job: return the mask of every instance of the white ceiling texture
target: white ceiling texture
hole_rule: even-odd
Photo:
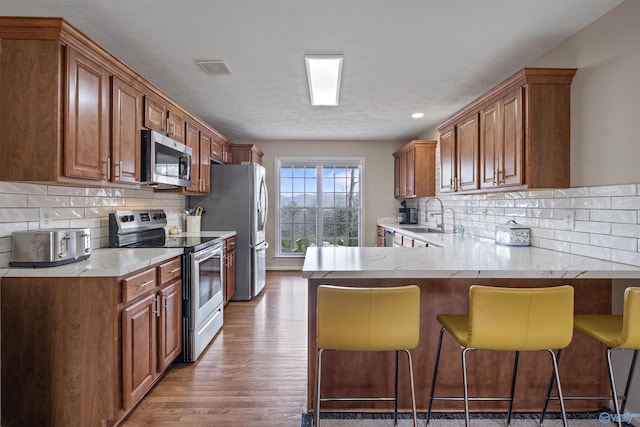
[[[0,4],[0,15],[55,16],[63,17],[188,109],[208,122],[233,141],[286,140],[410,140],[423,133],[507,77],[615,7],[620,0],[4,0]],[[314,107],[310,106],[304,59],[305,53],[343,53],[344,61],[339,107]],[[224,61],[232,73],[228,75],[207,75],[195,63],[196,59]],[[411,119],[411,113],[424,112],[424,119]]]

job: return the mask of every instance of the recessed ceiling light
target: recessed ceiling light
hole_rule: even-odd
[[[213,75],[218,75],[231,74],[231,70],[228,67],[223,60],[195,60],[196,63],[205,73]]]
[[[415,119],[422,118],[424,117],[424,113],[420,112],[416,112],[412,114],[411,117]]]
[[[342,55],[305,55],[305,61],[310,94],[311,104],[315,106],[337,106],[338,104],[342,65],[343,59]]]

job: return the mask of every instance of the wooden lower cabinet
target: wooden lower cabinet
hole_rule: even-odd
[[[235,292],[235,284],[236,278],[235,278],[236,238],[235,236],[225,239],[224,254],[224,283],[223,296],[225,306],[231,299]]]
[[[1,375],[2,401],[1,422],[2,426],[112,426],[120,422],[158,379],[181,351],[181,261],[179,257],[124,277],[3,277],[1,284],[1,324],[2,344]]]

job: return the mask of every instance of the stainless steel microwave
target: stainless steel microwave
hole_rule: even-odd
[[[189,147],[158,132],[151,130],[142,130],[142,148],[141,152],[142,162],[141,172],[142,180],[142,184],[148,186],[156,188],[164,188],[187,187],[191,186],[192,149]]]

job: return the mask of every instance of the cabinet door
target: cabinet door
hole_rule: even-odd
[[[105,180],[109,179],[108,163],[109,159],[109,75],[106,69],[87,58],[72,48],[67,48],[67,95],[65,104],[66,116],[64,131],[64,172],[65,176],[96,180]]]
[[[402,153],[399,157],[399,197],[407,197],[407,157],[406,153]]]
[[[456,174],[455,128],[451,127],[441,133],[440,140],[440,160],[441,164],[440,173],[440,192],[452,192],[456,190],[456,184],[454,181]]]
[[[123,399],[124,410],[130,408],[147,390],[152,384],[156,376],[157,368],[157,332],[156,328],[157,322],[156,313],[157,307],[156,294],[154,293],[122,310],[122,365]]]
[[[500,131],[501,127],[500,123],[501,121],[499,103],[498,101],[480,110],[480,188],[492,188],[498,186],[498,172],[500,168],[500,153],[502,149],[501,135]]]
[[[213,140],[210,134],[200,131],[199,150],[200,154],[199,161],[199,170],[201,185],[200,192],[205,193],[209,193],[210,189],[210,157],[212,142]]]
[[[141,135],[143,108],[143,94],[115,76],[113,80],[112,111],[112,134],[113,182],[136,183],[140,182],[140,167]]]
[[[233,164],[233,155],[232,146],[230,143],[224,142],[223,145],[223,153],[222,162],[225,164]]]
[[[236,238],[232,237],[225,240],[225,262],[224,279],[225,283],[224,290],[224,300],[225,304],[228,303],[235,293],[235,276]]]
[[[198,128],[188,121],[186,124],[186,145],[192,149],[191,170],[191,186],[186,190],[190,192],[198,192],[200,187],[200,170],[199,166],[200,164],[199,160],[200,156],[200,132]]]
[[[479,163],[478,156],[478,142],[479,138],[478,119],[478,114],[473,114],[458,124],[456,145],[457,163],[457,190],[462,191],[478,189],[478,167]]]
[[[182,318],[182,280],[177,280],[160,290],[160,298],[161,304],[158,333],[158,372],[163,372],[176,358],[182,350],[181,332]]]
[[[168,111],[166,105],[150,95],[145,95],[145,103],[144,126],[147,128],[155,130],[163,134],[166,134],[167,118],[167,113]]]
[[[399,196],[400,198],[400,156],[394,156],[394,197],[398,198]]]
[[[185,143],[186,135],[186,121],[185,117],[180,114],[173,111],[169,110],[167,114],[167,135],[179,142]]]
[[[503,186],[511,186],[524,184],[523,167],[524,162],[523,153],[523,125],[522,102],[522,90],[519,88],[501,100],[502,114],[502,139],[503,147],[501,153],[501,157],[499,176],[499,184]]]
[[[224,154],[224,147],[222,142],[216,138],[212,137],[210,148],[210,157],[216,161],[222,162],[225,163]]]
[[[405,154],[406,184],[406,197],[413,197],[416,195],[415,190],[415,164],[416,152],[414,148]]]

